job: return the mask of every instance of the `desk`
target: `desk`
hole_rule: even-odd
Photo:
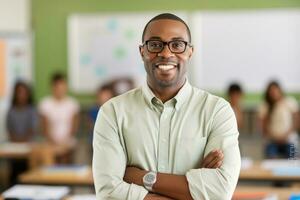
[[[240,173],[239,180],[240,181],[289,181],[291,182],[300,181],[300,176],[282,176],[274,175],[271,170],[262,168],[261,166],[261,162],[254,162],[252,166],[250,168],[246,169],[242,169]]]
[[[234,193],[234,196],[242,193],[246,194],[245,193],[249,194],[250,193],[263,193],[272,194],[276,194],[278,198],[278,200],[288,200],[292,193],[293,194],[299,194],[300,192],[300,188],[294,187],[278,188],[274,187],[262,186],[261,187],[257,186],[237,186],[237,187]]]
[[[24,173],[19,176],[19,181],[24,184],[39,184],[60,185],[69,185],[92,186],[94,185],[92,173],[92,171],[90,167],[88,173],[84,174],[68,173],[53,174],[49,174],[44,171],[40,168],[41,169],[35,169]]]
[[[8,143],[4,143],[0,144],[0,158],[9,159],[26,159],[30,156],[33,146],[32,144],[28,143],[16,143],[6,142]]]

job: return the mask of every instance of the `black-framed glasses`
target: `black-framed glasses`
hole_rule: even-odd
[[[159,40],[146,40],[142,45],[142,46],[146,45],[147,46],[147,50],[151,53],[158,53],[162,52],[166,44],[168,46],[169,50],[173,53],[178,54],[183,53],[186,49],[187,46],[192,47],[192,45],[188,42],[181,40],[174,40],[167,42],[166,42]]]

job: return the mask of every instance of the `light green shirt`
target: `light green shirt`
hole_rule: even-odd
[[[94,150],[93,159],[93,172],[97,199],[142,200],[148,192],[144,187],[133,184],[129,184],[123,181],[126,166],[135,166],[141,169],[173,174],[186,175],[192,197],[196,200],[204,199],[221,200],[230,199],[237,183],[240,170],[240,154],[238,144],[238,133],[235,116],[230,106],[225,100],[193,87],[187,81],[176,96],[163,104],[152,92],[146,84],[142,87],[128,92],[109,101],[101,107],[95,126],[93,146]],[[216,169],[199,168],[204,156],[214,149],[223,149],[224,159],[222,166]]]

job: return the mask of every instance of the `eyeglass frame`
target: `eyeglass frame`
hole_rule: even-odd
[[[172,40],[167,42],[160,40],[151,39],[149,40],[143,41],[145,42],[140,45],[142,47],[146,45],[147,49],[150,53],[157,53],[157,54],[162,52],[164,49],[166,45],[167,45],[170,52],[176,54],[181,54],[185,52],[187,47],[187,46],[192,47],[194,46],[189,42],[182,40]],[[162,42],[163,45],[163,49],[162,47],[161,51],[157,52],[153,52],[149,51],[148,45],[146,44],[150,41],[155,41]],[[183,42],[185,45],[185,47],[183,51],[181,52],[173,52],[170,48],[169,44],[173,42],[177,42],[175,41]]]

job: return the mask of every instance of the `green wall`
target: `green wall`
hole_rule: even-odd
[[[35,82],[34,87],[37,100],[38,100],[49,92],[49,79],[52,73],[56,71],[61,71],[67,74],[67,18],[70,14],[77,13],[91,13],[128,11],[179,10],[217,10],[224,9],[228,10],[233,9],[244,9],[267,8],[300,7],[300,0],[204,0],[184,0],[180,1],[174,0],[151,0],[111,0],[107,1],[99,0],[32,0],[32,25],[34,32],[35,39],[34,44],[34,69]],[[77,94],[76,95],[83,104],[90,102],[91,96],[84,96]]]

